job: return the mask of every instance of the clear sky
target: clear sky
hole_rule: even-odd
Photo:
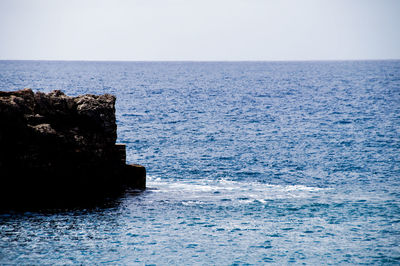
[[[0,59],[88,60],[294,60],[390,59],[400,59],[400,0],[0,0]]]

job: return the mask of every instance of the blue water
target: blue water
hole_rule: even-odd
[[[86,93],[111,93],[117,95],[118,142],[127,144],[127,162],[145,165],[148,171],[148,190],[138,194],[130,192],[107,205],[94,208],[0,214],[0,264],[99,264],[199,264],[204,265],[259,264],[400,264],[400,61],[282,62],[78,62],[0,61],[0,90],[14,90],[28,87],[36,91],[60,89],[73,96]]]

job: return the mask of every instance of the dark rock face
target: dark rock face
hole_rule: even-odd
[[[35,93],[28,88],[20,91],[10,92],[0,92],[0,194],[1,205],[26,204],[33,201],[39,204],[53,204],[65,203],[77,200],[86,200],[104,196],[130,188],[144,189],[146,172],[144,166],[134,165],[125,165],[126,154],[124,145],[115,144],[117,137],[117,130],[115,114],[115,97],[109,94],[101,95],[84,95],[76,97],[68,97],[61,91],[57,90],[47,94],[39,92]]]

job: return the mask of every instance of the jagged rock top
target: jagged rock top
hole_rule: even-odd
[[[61,90],[55,90],[47,94],[40,92],[34,93],[30,88],[12,92],[4,92],[0,91],[0,116],[3,120],[6,123],[20,129],[19,138],[29,137],[30,134],[37,137],[53,135],[61,143],[77,146],[105,146],[114,145],[117,137],[117,130],[115,114],[115,96],[109,94],[99,95],[94,95],[88,94],[75,97],[66,96]],[[0,138],[12,137],[16,132],[0,132]]]

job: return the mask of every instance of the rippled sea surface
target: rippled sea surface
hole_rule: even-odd
[[[0,213],[0,264],[158,264],[198,264],[202,265],[261,264],[400,264],[400,61],[286,62],[78,62],[0,61],[0,90],[14,90],[28,87],[36,91],[62,90],[69,95],[110,93],[117,95],[118,142],[127,144],[127,162],[145,165],[148,172],[148,189],[141,193],[127,192],[125,196],[111,201],[107,204],[89,209],[50,210]]]

